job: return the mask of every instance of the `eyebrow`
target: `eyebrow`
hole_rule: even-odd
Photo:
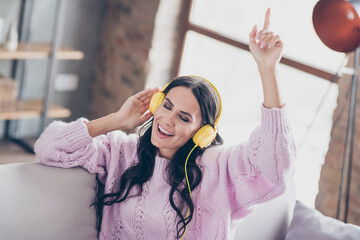
[[[181,111],[179,112],[188,116],[192,119],[194,118],[190,115],[192,114],[188,114],[190,113],[183,111]],[[173,108],[174,106],[174,105],[169,98],[165,98],[165,101],[166,99]]]

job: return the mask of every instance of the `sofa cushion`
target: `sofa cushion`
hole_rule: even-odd
[[[0,204],[0,227],[1,239],[9,239],[18,240],[23,239],[30,240],[47,239],[60,240],[97,239],[95,207],[89,205],[94,202],[96,191],[96,180],[95,176],[80,168],[64,169],[45,166],[39,163],[20,163],[14,164],[0,165],[0,187],[1,191]]]
[[[287,234],[285,240],[304,240],[302,239],[311,240],[360,240],[360,227],[355,225],[350,224],[346,224],[336,219],[329,217],[325,216],[315,209],[309,208],[299,201],[297,201],[295,207],[293,219]]]
[[[234,240],[242,239],[249,240],[275,240],[284,239],[291,222],[292,217],[295,205],[295,199],[294,186],[293,182],[288,184],[285,192],[280,196],[267,202],[259,204],[253,208],[253,212],[247,216],[243,219],[239,220],[235,235]]]

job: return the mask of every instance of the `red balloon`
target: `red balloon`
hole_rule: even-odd
[[[324,44],[330,48],[336,51],[345,53],[350,52],[354,50],[359,46],[360,42],[360,20],[358,15],[351,3],[344,0],[320,0],[315,6],[313,12],[313,24],[316,32],[319,37]]]

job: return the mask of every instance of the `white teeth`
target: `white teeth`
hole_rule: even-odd
[[[172,136],[174,135],[161,128],[160,124],[159,126],[159,130],[164,133],[168,135]]]

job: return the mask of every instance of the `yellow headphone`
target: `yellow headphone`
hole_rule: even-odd
[[[211,142],[215,139],[217,132],[217,125],[219,121],[222,109],[222,104],[219,92],[216,88],[211,82],[204,78],[197,76],[187,76],[190,77],[195,77],[200,78],[209,83],[216,92],[218,96],[220,104],[219,109],[219,113],[214,123],[214,127],[209,124],[205,125],[198,130],[193,137],[193,141],[195,145],[200,147],[203,148],[211,144]],[[167,87],[170,83],[168,83],[163,89],[153,94],[152,99],[151,99],[149,108],[150,112],[154,114],[156,110],[161,104],[164,98],[165,98],[165,94],[163,92]]]

